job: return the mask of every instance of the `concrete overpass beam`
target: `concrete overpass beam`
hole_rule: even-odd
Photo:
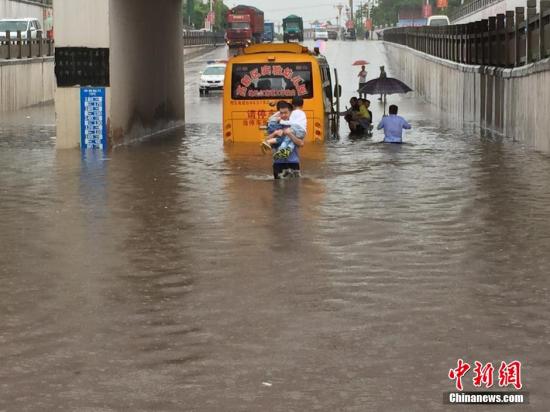
[[[181,0],[53,0],[56,19],[56,74],[58,85],[56,94],[57,144],[59,148],[72,148],[81,146],[81,89],[88,86],[105,88],[105,113],[107,146],[113,146],[152,135],[183,124],[185,113]]]
[[[184,75],[183,68],[182,11],[181,0],[163,0],[159,1],[141,0],[110,0],[111,66],[111,140],[115,144],[147,136],[177,125],[183,122],[185,114],[184,101]]]

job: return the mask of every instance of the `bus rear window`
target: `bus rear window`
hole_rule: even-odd
[[[238,100],[270,99],[275,98],[291,98],[295,96],[306,98],[313,98],[312,70],[311,63],[267,63],[263,64],[235,64],[232,68],[232,99]]]

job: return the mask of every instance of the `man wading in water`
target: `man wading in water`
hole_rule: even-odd
[[[299,148],[304,146],[304,138],[307,132],[307,119],[302,109],[304,103],[302,97],[294,97],[291,105],[283,101],[279,105],[279,113],[280,119],[287,127],[283,129],[276,130],[267,137],[266,142],[274,139],[279,140],[283,137],[288,138],[292,143],[290,152],[281,157],[274,155],[273,170],[274,179],[278,179],[288,177],[300,177],[300,169]],[[300,132],[299,137],[295,135],[298,129]],[[272,147],[277,151],[279,147]]]
[[[384,143],[402,143],[402,134],[404,129],[411,129],[411,125],[402,117],[398,115],[398,106],[392,104],[389,108],[389,116],[384,116],[376,128],[379,130],[383,129],[385,135],[384,139]]]

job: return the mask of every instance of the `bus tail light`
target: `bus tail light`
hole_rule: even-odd
[[[318,121],[317,120],[314,124],[315,128],[314,129],[314,141],[317,142],[322,141],[323,137],[322,136],[322,126],[320,122]]]
[[[232,124],[231,122],[227,122],[225,125],[225,131],[226,129],[224,136],[225,140],[232,140]]]

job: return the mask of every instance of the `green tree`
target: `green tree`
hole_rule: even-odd
[[[421,7],[426,2],[422,0],[380,0],[379,5],[372,10],[372,17],[374,26],[387,25],[395,25],[398,21],[398,12],[401,7],[406,6]],[[449,0],[449,6],[445,9],[440,10],[435,8],[435,1],[431,0],[433,11],[434,14],[452,15],[460,6],[460,0]]]
[[[398,12],[400,7],[407,6],[415,6],[422,7],[423,1],[421,0],[380,0],[378,7],[375,7],[372,11],[373,24],[377,26],[382,25],[393,25],[397,23],[398,19]]]
[[[194,21],[195,15],[194,17],[195,4],[194,0],[185,0],[183,3],[183,22],[185,27],[188,28],[193,28],[194,26]]]
[[[183,7],[183,15],[184,25],[188,28],[200,29],[204,27],[205,18],[206,18],[210,10],[210,5],[208,1],[205,5],[201,0],[185,0]],[[214,1],[213,8],[216,18],[215,17],[214,31],[223,31],[226,26],[226,18],[228,7],[220,0]]]
[[[224,31],[227,26],[227,14],[229,10],[229,8],[224,4],[222,0],[217,0],[215,4],[215,10],[216,16],[215,23],[214,27],[215,31]]]
[[[359,38],[364,36],[364,19],[365,21],[367,15],[363,9],[360,8],[359,7],[354,15],[355,22],[354,22],[356,30],[356,34]]]

